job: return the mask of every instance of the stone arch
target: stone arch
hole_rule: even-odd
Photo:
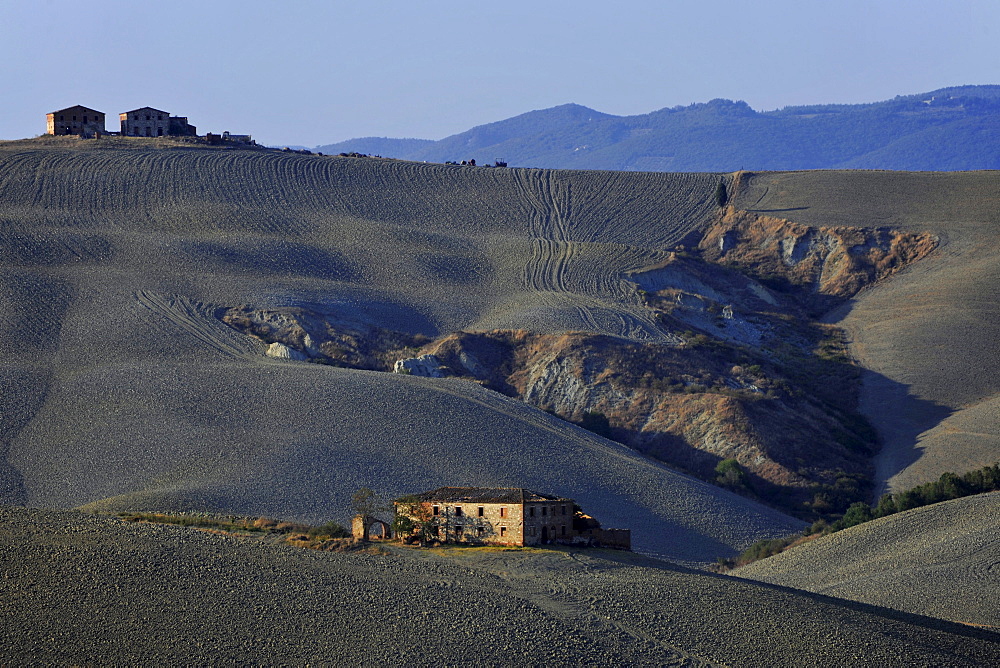
[[[391,529],[388,523],[378,519],[373,519],[368,523],[366,531],[366,536],[368,540],[386,540],[391,538]]]
[[[389,524],[377,518],[368,516],[356,515],[352,521],[352,536],[358,540],[389,540],[392,536],[392,532]]]

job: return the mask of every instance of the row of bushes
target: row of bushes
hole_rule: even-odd
[[[992,491],[1000,491],[1000,463],[960,475],[946,472],[939,479],[896,494],[885,494],[873,509],[868,503],[860,502],[852,504],[840,518],[832,523],[819,520],[799,534],[773,539],[757,541],[734,559],[720,559],[719,563],[724,571],[775,555],[803,542],[900,512],[941,502]]]

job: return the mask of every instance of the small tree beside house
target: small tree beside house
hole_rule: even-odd
[[[426,546],[431,537],[434,520],[431,507],[415,495],[408,495],[395,500],[395,514],[392,524],[392,528],[394,535],[402,538],[411,536],[417,539],[421,546]]]

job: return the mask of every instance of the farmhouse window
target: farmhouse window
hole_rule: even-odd
[[[500,535],[501,537],[505,537],[506,533],[506,527],[502,526],[500,528]]]
[[[462,525],[459,525],[455,527],[455,532],[456,538],[460,539],[463,536],[464,528]]]
[[[439,506],[435,505],[434,505],[432,509],[432,512],[434,516],[440,515],[439,514]]]
[[[561,535],[565,536],[566,534],[566,527],[565,525],[561,525]]]
[[[480,506],[479,506],[477,511],[478,517],[484,517],[484,507]]]
[[[561,514],[565,516],[566,514],[566,506],[564,505],[562,506],[561,507]]]
[[[501,507],[500,510],[500,517],[503,518],[507,516],[505,507]]]
[[[456,506],[455,509],[455,516],[463,516],[463,511],[461,506]]]
[[[543,516],[547,515],[547,507],[542,507],[542,514]]]
[[[530,507],[529,512],[529,516],[534,517],[535,515],[535,507]]]
[[[72,121],[74,121],[74,123],[77,119],[76,115],[72,116]]]
[[[480,537],[484,536],[485,532],[485,528],[481,526],[477,528],[477,535]]]

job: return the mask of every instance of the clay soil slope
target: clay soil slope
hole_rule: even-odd
[[[944,471],[961,473],[995,463],[1000,455],[1000,357],[996,344],[1000,330],[995,290],[1000,273],[1000,256],[995,252],[1000,229],[1000,173],[799,172],[743,175],[734,204],[737,208],[791,219],[810,226],[854,226],[936,234],[940,245],[933,253],[882,284],[863,292],[831,318],[850,332],[852,353],[867,370],[861,407],[883,436],[883,450],[875,460],[878,490],[899,491],[937,478]]]
[[[435,550],[394,549],[389,555],[320,552],[168,526],[129,524],[106,518],[8,508],[0,512],[0,654],[15,664],[179,665],[236,663],[347,665],[626,665],[693,666],[996,665],[1000,660],[1000,642],[993,632],[689,570],[614,552]]]
[[[920,614],[981,626],[1000,628],[1000,586],[997,575],[1000,564],[1000,493],[990,493],[936,504],[869,522],[822,538],[733,571],[733,575]]]

